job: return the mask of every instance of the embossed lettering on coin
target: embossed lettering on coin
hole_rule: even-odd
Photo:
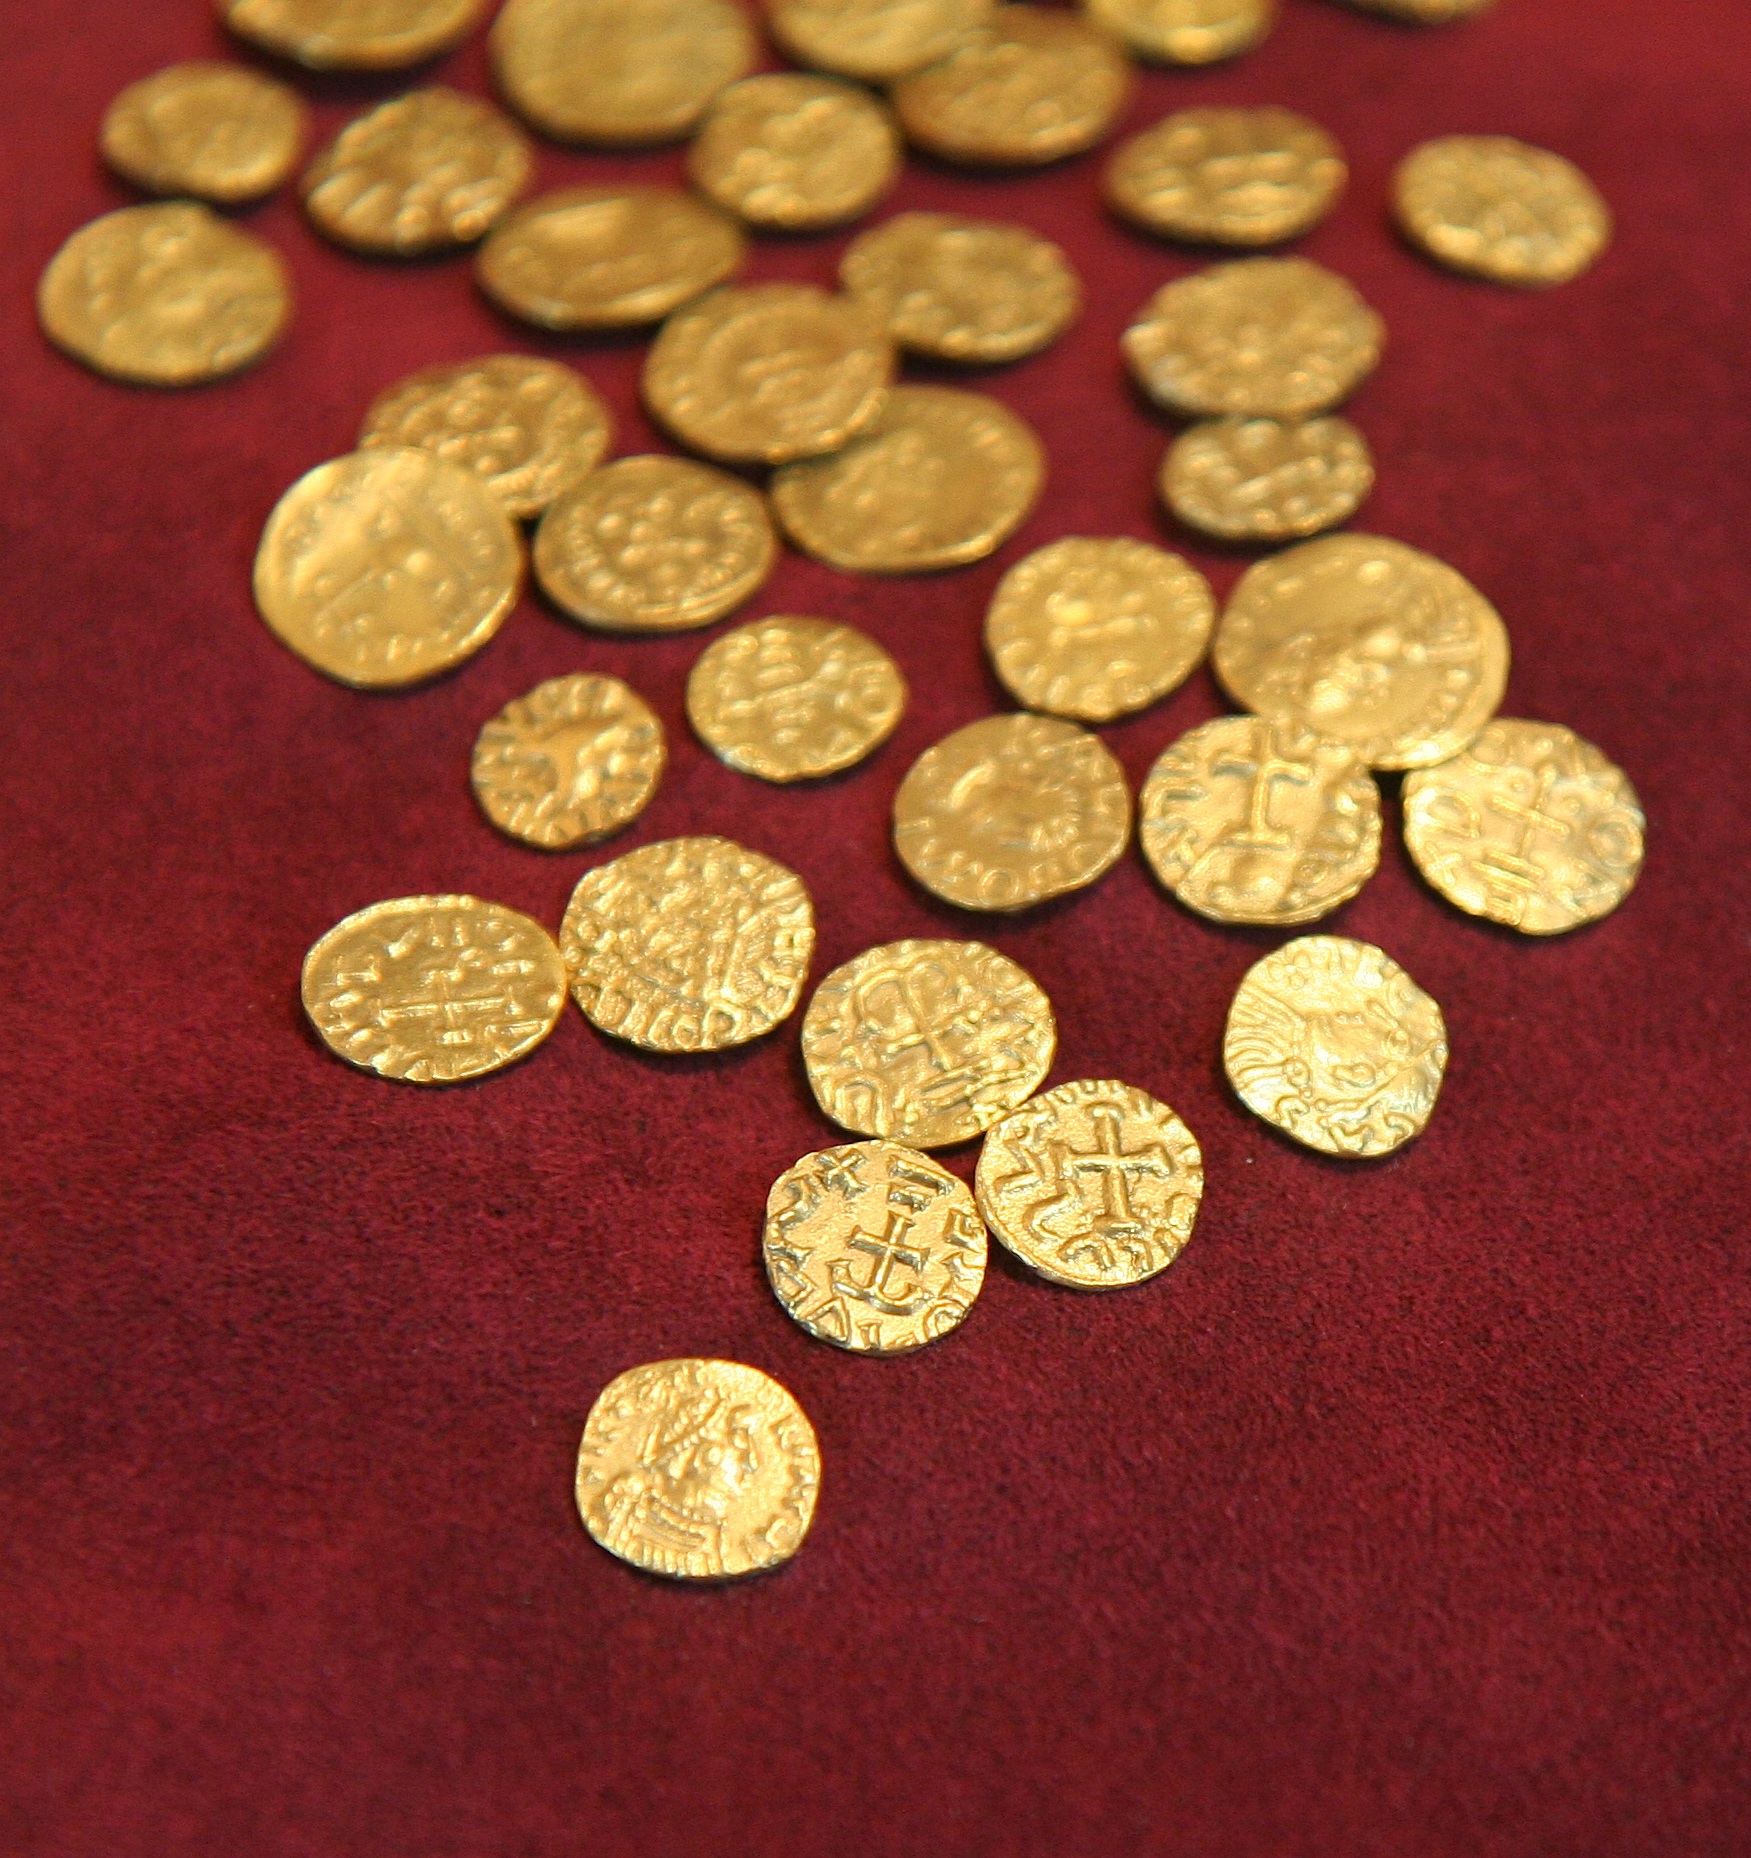
[[[1234,417],[1200,422],[1181,434],[1168,449],[1161,471],[1161,494],[1178,519],[1190,526],[1227,541],[1271,543],[1308,536],[1342,523],[1355,513],[1374,486],[1374,468],[1367,442],[1353,424],[1335,415],[1303,420]]]
[[[115,172],[153,194],[190,196],[220,204],[235,204],[259,198],[279,187],[295,167],[305,131],[305,110],[295,90],[239,65],[197,60],[170,66],[123,89],[106,112],[99,137],[104,158]]]
[[[255,44],[314,69],[400,69],[428,60],[456,43],[474,26],[485,0],[216,0],[218,13],[232,31]]]
[[[1276,0],[1084,0],[1091,17],[1119,37],[1133,52],[1146,59],[1179,64],[1201,65],[1236,56],[1264,40],[1276,21]]]
[[[945,57],[973,27],[983,22],[991,13],[991,0],[771,0],[768,11],[773,37],[798,63],[876,84],[887,83]]]

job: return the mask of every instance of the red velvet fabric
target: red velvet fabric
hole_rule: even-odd
[[[1348,198],[1303,249],[1352,278],[1391,324],[1386,363],[1353,403],[1382,473],[1364,524],[1450,560],[1500,605],[1515,645],[1507,713],[1564,720],[1628,768],[1649,812],[1651,855],[1640,890],[1604,924],[1543,944],[1461,918],[1420,886],[1390,826],[1383,870],[1333,927],[1383,944],[1446,1008],[1454,1059],[1427,1137],[1378,1166],[1329,1164],[1276,1139],[1226,1092],[1217,1043],[1237,979],[1274,937],[1207,926],[1160,895],[1134,856],[1089,894],[1015,920],[963,917],[911,888],[889,850],[888,800],[920,748],[1003,701],[981,659],[978,618],[1002,568],[1060,533],[1131,533],[1187,549],[1225,591],[1244,563],[1173,531],[1150,490],[1167,427],[1127,392],[1116,336],[1150,291],[1199,262],[1102,218],[1096,157],[1004,179],[911,164],[896,203],[1020,217],[1069,247],[1089,287],[1081,324],[1049,354],[977,380],[1036,424],[1052,454],[1046,500],[996,561],[924,580],[854,580],[789,556],[751,611],[816,611],[864,626],[899,656],[914,693],[901,733],[870,765],[822,788],[779,791],[724,770],[687,733],[682,681],[702,641],[590,637],[528,597],[487,652],[434,688],[373,698],[326,683],[279,647],[251,612],[247,573],[263,517],[294,476],[348,446],[369,397],[411,368],[503,347],[575,360],[615,405],[621,450],[647,448],[635,341],[553,342],[502,322],[471,289],[467,261],[370,265],[319,243],[287,194],[247,217],[296,272],[300,313],[281,351],[237,382],[171,396],[106,385],[46,348],[30,309],[39,269],[76,225],[128,198],[92,153],[101,109],[125,80],[224,45],[202,0],[12,0],[6,12],[0,399],[6,646],[3,1220],[0,1325],[6,1416],[0,1848],[58,1858],[342,1854],[1170,1854],[1177,1858],[1642,1858],[1751,1851],[1745,1718],[1751,1463],[1746,1245],[1746,284],[1751,238],[1751,21],[1741,0],[1507,0],[1470,26],[1418,34],[1315,0],[1288,0],[1275,38],[1232,69],[1142,76],[1126,126],[1193,102],[1285,102],[1337,133],[1354,167]],[[750,1051],[688,1063],[638,1057],[569,1015],[531,1062],[476,1087],[427,1093],[355,1074],[312,1041],[296,1003],[304,949],[344,912],[402,892],[472,889],[556,922],[583,866],[655,837],[729,832],[801,871],[820,913],[818,973],[878,939],[977,934],[1024,963],[1054,998],[1063,1035],[1055,1079],[1118,1074],[1175,1104],[1203,1142],[1210,1186],[1194,1241],[1163,1280],[1111,1297],[1055,1291],[997,1259],[965,1329],[909,1360],[858,1360],[809,1340],[773,1303],[756,1256],[766,1186],[795,1156],[836,1139],[805,1091],[793,1025]],[[577,1432],[599,1387],[634,1362],[695,1351],[752,1361],[791,1386],[820,1430],[826,1473],[814,1535],[785,1572],[721,1591],[644,1580],[586,1540],[569,1494]],[[1618,210],[1618,240],[1593,274],[1552,294],[1515,294],[1439,273],[1396,242],[1383,215],[1390,166],[1417,139],[1453,130],[1512,132],[1577,158]],[[476,727],[515,692],[572,667],[626,676],[663,716],[673,768],[638,827],[590,857],[541,855],[499,839],[473,809],[465,769]],[[1206,675],[1106,736],[1133,775],[1220,700]],[[679,158],[546,151],[542,181],[677,175]],[[841,238],[761,242],[749,275],[830,281]],[[305,80],[324,133],[390,82]],[[478,39],[437,71],[484,88]]]

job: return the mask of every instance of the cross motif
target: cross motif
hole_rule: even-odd
[[[1122,1113],[1114,1104],[1096,1104],[1089,1113],[1095,1132],[1095,1148],[1085,1152],[1063,1147],[1060,1172],[1078,1187],[1082,1178],[1090,1175],[1100,1184],[1101,1210],[1093,1228],[1103,1239],[1136,1234],[1143,1230],[1132,1197],[1132,1182],[1146,1178],[1171,1179],[1174,1169],[1165,1145],[1156,1142],[1128,1152],[1123,1146]]]
[[[1315,771],[1309,763],[1281,756],[1269,745],[1257,758],[1236,756],[1220,759],[1213,765],[1212,774],[1233,774],[1249,779],[1246,826],[1243,833],[1227,835],[1227,843],[1258,847],[1285,847],[1292,843],[1291,835],[1271,825],[1270,808],[1274,791],[1279,782],[1303,787],[1311,782]],[[1267,743],[1274,742],[1274,731],[1268,734]]]
[[[931,1294],[921,1278],[931,1257],[931,1247],[904,1244],[914,1222],[910,1214],[890,1209],[884,1234],[880,1237],[857,1231],[846,1242],[847,1248],[867,1254],[872,1261],[867,1277],[859,1280],[845,1261],[833,1260],[829,1266],[829,1277],[835,1292],[891,1316],[914,1316],[930,1304]],[[903,1267],[914,1275],[901,1295],[893,1293],[892,1280],[896,1267]]]

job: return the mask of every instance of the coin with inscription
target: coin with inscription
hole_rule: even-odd
[[[1372,490],[1375,475],[1371,452],[1358,428],[1337,415],[1300,420],[1235,417],[1199,422],[1177,437],[1165,455],[1159,480],[1162,497],[1179,521],[1221,540],[1246,543],[1273,543],[1310,536],[1349,520]]]
[[[1106,723],[1152,704],[1180,685],[1205,654],[1216,616],[1213,597],[1206,579],[1181,558],[1146,543],[1125,537],[1068,537],[1033,552],[1009,570],[995,591],[985,622],[985,641],[1004,687],[1028,708],[1088,723]]]
[[[566,974],[552,938],[539,923],[515,910],[464,895],[406,897],[378,903],[343,919],[311,948],[302,968],[301,995],[306,1014],[326,1045],[347,1062],[386,1078],[427,1085],[461,1082],[502,1069],[533,1051],[556,1027],[566,998]]]
[[[1083,0],[1090,17],[1118,37],[1133,53],[1148,60],[1185,65],[1202,65],[1237,56],[1263,41],[1276,22],[1276,0]]]
[[[1308,1147],[1339,1157],[1361,1160],[1389,1154],[1423,1131],[1434,1109],[1449,1054],[1441,1008],[1398,965],[1373,944],[1318,934],[1294,939],[1257,962],[1244,977],[1229,1011],[1222,1048],[1225,1070],[1237,1095],[1254,1113]]]
[[[800,64],[877,84],[890,82],[943,58],[991,12],[992,0],[769,0],[768,17],[773,36],[788,55]]]
[[[218,13],[230,30],[259,47],[314,69],[392,70],[404,68],[432,58],[459,42],[477,22],[485,0],[216,0]]]
[[[1049,1000],[1022,967],[976,941],[907,940],[871,948],[828,974],[814,993],[802,1026],[802,1050],[811,1087],[824,1114],[854,1133],[890,1139],[921,1149],[945,1147],[975,1138],[1034,1093],[1051,1070],[1057,1031]]]
[[[1297,721],[1322,737],[1346,743],[1374,768],[1403,769],[1433,765],[1460,752],[1494,714],[1505,689],[1509,660],[1507,633],[1495,609],[1464,577],[1432,556],[1387,538],[1347,533],[1307,542],[1253,566],[1240,580],[1219,623],[1212,655],[1219,680],[1241,706],[1269,719]]]
[[[298,93],[281,83],[239,65],[197,60],[167,67],[127,87],[113,101],[103,119],[99,144],[110,169],[152,194],[192,197],[218,204],[236,204],[260,198],[277,188],[294,169],[305,134],[306,114]]]
[[[1115,1080],[1078,1080],[1052,1089],[1020,1106],[987,1134],[976,1174],[977,1205],[992,1233],[1022,1261],[1055,1283],[1078,1289],[1099,1290],[1127,1287],[1156,1276],[1175,1260],[1191,1236],[1205,1184],[1201,1152],[1189,1128],[1169,1106],[1142,1090]]]
[[[1419,870],[1434,889],[1461,909],[1532,935],[1558,934],[1605,916],[1622,902],[1637,881],[1643,861],[1646,821],[1628,777],[1589,743],[1560,725],[1500,717],[1488,724],[1460,755],[1406,777],[1403,794],[1405,839]]]
[[[1451,23],[1475,16],[1494,4],[1496,0],[1346,0],[1355,8],[1415,24],[1431,25]]]
[[[821,1478],[817,1436],[789,1391],[756,1368],[724,1360],[690,1357],[649,1363],[621,1374],[599,1395],[588,1416],[579,1451],[574,1495],[584,1526],[598,1545],[643,1572],[679,1579],[722,1580],[775,1568],[797,1552],[812,1522]]]

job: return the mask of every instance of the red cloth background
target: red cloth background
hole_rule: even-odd
[[[503,347],[570,356],[615,404],[623,451],[653,443],[635,398],[640,342],[551,342],[498,320],[456,262],[371,265],[323,246],[285,195],[247,218],[289,256],[301,307],[284,348],[237,382],[172,396],[106,385],[46,348],[30,308],[39,269],[75,226],[128,198],[93,156],[101,109],[125,80],[223,45],[203,0],[10,0],[6,13],[0,380],[5,650],[4,1221],[0,1229],[5,1731],[0,1849],[62,1855],[1155,1854],[1203,1858],[1624,1858],[1751,1851],[1747,1750],[1748,1379],[1745,296],[1751,265],[1751,18],[1738,0],[1509,0],[1469,27],[1417,34],[1314,0],[1287,0],[1276,37],[1232,69],[1142,78],[1127,126],[1188,102],[1286,102],[1338,134],[1354,166],[1348,198],[1303,249],[1351,277],[1390,321],[1387,361],[1353,403],[1382,469],[1364,526],[1435,551],[1499,604],[1515,645],[1507,712],[1569,722],[1632,772],[1652,822],[1645,880],[1618,915],[1547,944],[1461,918],[1419,886],[1390,823],[1384,869],[1333,926],[1384,945],[1446,1008],[1455,1055],[1428,1136],[1379,1166],[1328,1164],[1275,1138],[1226,1093],[1216,1056],[1227,1001],[1271,935],[1221,931],[1180,910],[1131,857],[1093,892],[1017,920],[964,917],[910,888],[889,850],[887,803],[920,748],[1003,701],[982,662],[977,620],[1002,568],[1060,533],[1132,533],[1188,549],[1225,591],[1244,563],[1173,532],[1151,498],[1167,427],[1126,391],[1115,339],[1148,292],[1199,262],[1102,219],[1095,157],[1014,179],[911,165],[897,202],[1024,218],[1071,249],[1089,288],[1081,325],[1052,352],[978,382],[1035,422],[1052,454],[1046,501],[996,561],[937,578],[857,581],[789,556],[751,611],[816,611],[863,625],[899,656],[914,693],[901,733],[869,766],[822,788],[781,792],[720,768],[687,733],[682,681],[703,638],[613,641],[578,631],[530,596],[483,655],[431,689],[370,698],[327,683],[281,649],[252,614],[247,574],[264,514],[299,472],[347,448],[370,396],[411,368]],[[530,1063],[476,1087],[423,1093],[350,1072],[304,1030],[295,986],[304,949],[339,916],[383,896],[467,888],[556,922],[583,865],[660,836],[726,831],[798,868],[819,910],[819,973],[879,939],[979,934],[1024,963],[1054,998],[1063,1035],[1055,1078],[1119,1074],[1174,1103],[1204,1144],[1210,1186],[1194,1242],[1162,1281],[1111,1297],[1056,1292],[997,1258],[966,1328],[909,1360],[858,1360],[807,1339],[770,1298],[756,1252],[766,1186],[795,1156],[836,1139],[804,1088],[793,1029],[719,1060],[659,1062],[604,1041],[574,1011]],[[796,1391],[822,1436],[826,1478],[813,1538],[784,1573],[728,1590],[682,1590],[628,1572],[581,1533],[569,1494],[577,1432],[597,1390],[637,1361],[700,1351],[758,1363]],[[1440,274],[1395,242],[1382,213],[1390,166],[1417,139],[1452,130],[1513,132],[1577,158],[1619,211],[1617,243],[1592,275],[1553,294],[1514,294]],[[476,816],[465,771],[478,724],[535,680],[582,666],[630,678],[670,730],[672,771],[638,827],[588,859],[520,849]],[[1220,701],[1206,675],[1106,736],[1133,774]],[[830,281],[841,238],[761,242],[749,275]],[[541,181],[677,174],[678,160],[547,151]],[[391,82],[308,81],[324,133]],[[478,38],[439,73],[484,88]]]

